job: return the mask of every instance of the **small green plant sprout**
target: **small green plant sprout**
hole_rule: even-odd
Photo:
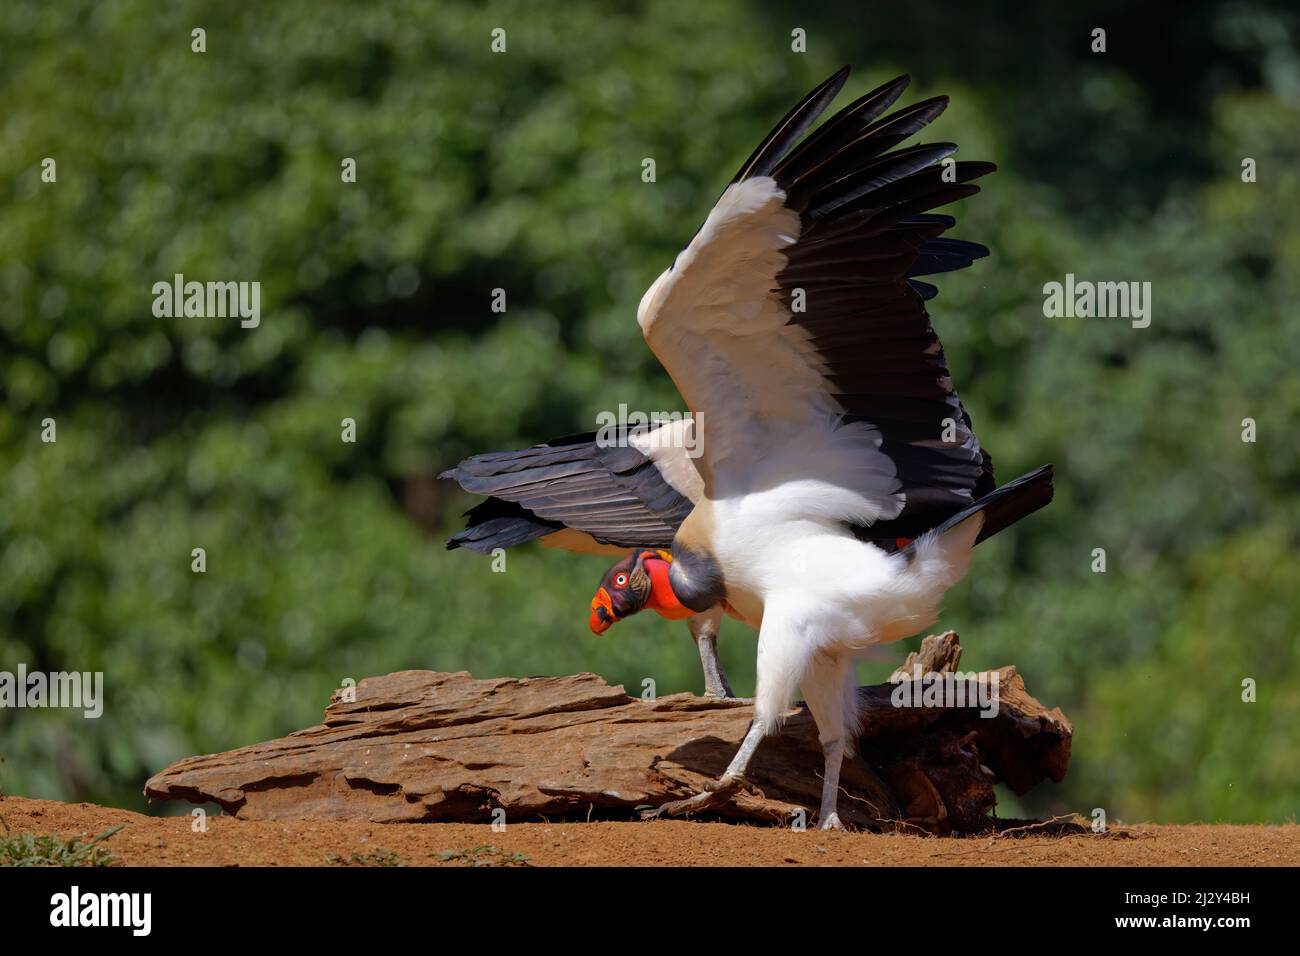
[[[84,843],[78,838],[63,840],[57,834],[37,835],[26,833],[14,833],[1,815],[0,822],[4,830],[4,836],[0,841],[0,866],[26,867],[45,866],[78,866],[95,867],[108,866],[117,862],[117,857],[102,844],[127,825],[123,824],[115,825]]]
[[[531,866],[528,856],[520,853],[508,853],[492,845],[483,845],[471,848],[446,851],[438,855],[441,862],[457,862],[474,867],[489,866]]]

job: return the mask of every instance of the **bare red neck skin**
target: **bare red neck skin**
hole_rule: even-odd
[[[666,618],[676,620],[684,619],[693,616],[695,612],[681,604],[675,596],[669,580],[670,563],[656,556],[644,558],[643,566],[651,581],[652,587],[646,607],[654,610]]]

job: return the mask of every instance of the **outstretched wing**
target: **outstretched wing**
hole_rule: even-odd
[[[646,292],[637,315],[647,341],[704,425],[702,472],[711,499],[798,481],[801,493],[790,500],[815,516],[871,526],[873,535],[914,536],[993,488],[992,462],[981,449],[951,381],[944,354],[924,305],[937,290],[915,277],[959,269],[988,253],[982,245],[940,237],[955,221],[929,211],[979,191],[969,181],[994,169],[991,163],[953,163],[951,142],[896,148],[941,113],[948,100],[937,96],[880,118],[907,86],[907,76],[891,81],[855,101],[799,142],[846,81],[847,66],[803,99],[748,159],[688,246]]]
[[[463,547],[483,554],[539,538],[543,545],[590,553],[622,553],[632,547],[667,548],[703,486],[680,430],[685,423],[670,423],[644,430],[624,428],[599,436],[595,433],[571,436],[521,450],[475,455],[439,476],[456,480],[464,490],[489,497],[466,513],[468,526],[447,540],[448,549]]]

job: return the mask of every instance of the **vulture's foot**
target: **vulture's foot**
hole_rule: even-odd
[[[740,775],[724,775],[721,779],[704,784],[701,792],[691,797],[669,802],[643,814],[643,818],[652,819],[667,816],[675,816],[707,810],[724,804],[730,796],[745,785],[744,777]]]
[[[832,812],[824,819],[819,821],[817,830],[830,830],[845,831],[846,828],[838,816],[837,812]]]

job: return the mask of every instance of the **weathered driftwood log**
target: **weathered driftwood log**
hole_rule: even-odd
[[[557,677],[475,680],[467,673],[406,671],[360,681],[353,700],[337,691],[322,724],[273,741],[180,761],[148,780],[144,794],[155,800],[213,801],[238,817],[344,819],[384,822],[453,821],[491,822],[495,808],[504,808],[508,819],[636,817],[637,809],[689,795],[722,773],[750,723],[749,704],[677,694],[645,702],[591,674]],[[997,781],[1021,794],[1046,777],[1059,782],[1067,770],[1072,730],[1065,716],[1030,697],[1013,666],[999,669],[997,716],[984,719],[974,707],[895,705],[893,683],[861,688],[865,718],[859,758],[844,765],[840,814],[846,824],[881,829],[905,824],[936,832],[969,832],[987,827]],[[727,818],[789,823],[802,808],[810,825],[820,798],[822,759],[814,722],[805,707],[792,709],[781,733],[762,742],[749,769],[753,788],[736,794],[713,814]],[[928,637],[898,672],[954,672],[961,653],[956,633]]]

